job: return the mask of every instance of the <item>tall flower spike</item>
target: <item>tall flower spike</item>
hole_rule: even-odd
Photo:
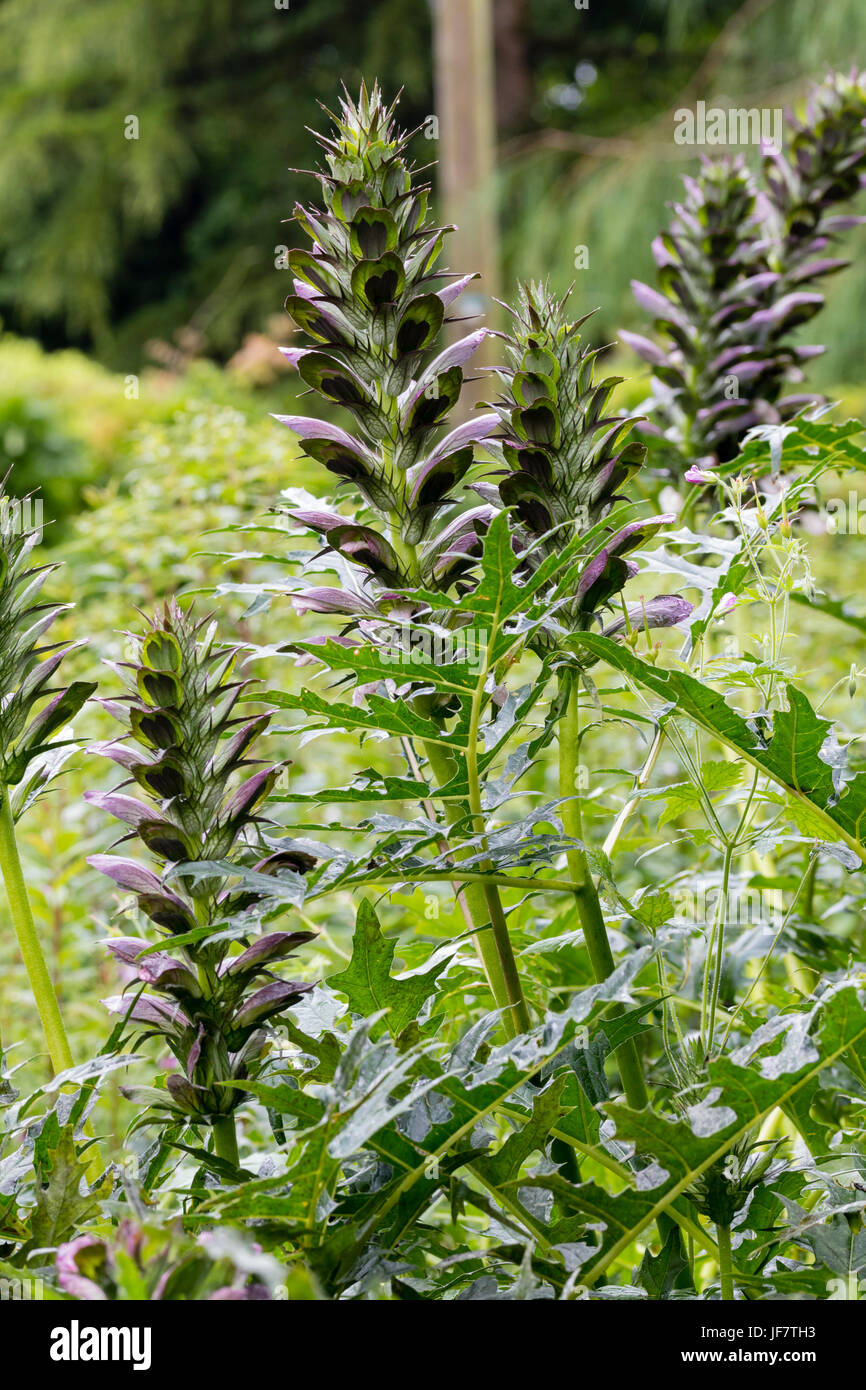
[[[553,297],[546,286],[531,284],[521,289],[511,335],[505,339],[507,366],[496,370],[504,394],[493,404],[505,433],[490,446],[505,466],[497,487],[502,505],[513,507],[523,530],[527,564],[537,564],[548,552],[561,550],[575,535],[582,536],[605,518],[622,495],[621,490],[645,462],[646,446],[629,437],[638,417],[607,412],[611,394],[622,377],[595,379],[594,370],[599,351],[582,345],[580,330],[588,315],[573,322],[567,316],[567,300]],[[622,589],[637,567],[625,557],[672,518],[658,517],[630,523],[611,533],[582,568],[571,603],[556,614],[558,623],[585,630]],[[647,620],[661,626],[678,621],[691,610],[681,599],[651,608]]]
[[[27,517],[26,504],[7,497],[0,483],[0,689],[3,697],[0,706],[0,781],[7,787],[21,784],[33,762],[60,746],[55,736],[67,726],[96,688],[95,683],[76,681],[66,688],[53,683],[64,658],[83,643],[46,643],[42,641],[60,613],[69,606],[44,601],[39,597],[43,585],[57,565],[33,565],[33,552],[40,539],[40,531],[18,523]],[[34,779],[27,778],[28,789]],[[45,777],[44,767],[39,775]]]
[[[482,342],[486,330],[478,329],[438,353],[434,345],[451,306],[470,279],[436,269],[447,230],[428,219],[428,186],[420,181],[405,152],[410,136],[394,129],[394,106],[385,107],[377,85],[354,102],[346,95],[331,137],[318,136],[328,166],[318,174],[325,207],[295,211],[312,244],[310,250],[293,250],[288,258],[296,280],[285,307],[312,345],[284,350],[306,383],[329,402],[345,409],[353,418],[352,432],[310,417],[276,416],[299,436],[305,450],[361,496],[379,528],[350,526],[340,517],[320,531],[330,549],[362,569],[373,582],[389,588],[421,580],[441,587],[451,576],[432,532],[473,460],[473,444],[486,440],[496,417],[478,416],[448,432],[448,418],[461,393],[464,367]]]
[[[157,1111],[218,1127],[243,1099],[243,1090],[222,1083],[248,1078],[268,1041],[262,1026],[288,1008],[313,986],[279,979],[270,969],[314,935],[308,932],[273,932],[250,939],[256,917],[245,932],[243,915],[267,901],[266,878],[303,873],[313,862],[294,853],[265,853],[256,835],[257,809],[272,787],[282,765],[260,765],[248,755],[271,721],[269,712],[250,718],[234,712],[248,681],[235,677],[236,650],[216,644],[215,623],[197,622],[172,601],[138,642],[138,659],[126,664],[133,692],[107,705],[126,726],[125,738],[98,749],[127,772],[136,792],[87,793],[87,799],[118,818],[141,840],[158,865],[157,873],[132,859],[97,854],[88,862],[136,898],[139,909],[168,937],[184,937],[183,943],[147,955],[148,941],[137,938],[110,939],[109,952],[133,971],[140,993],[106,1000],[110,1010],[163,1037],[182,1068],[168,1078],[165,1093],[149,1092],[147,1098]],[[222,876],[183,874],[166,883],[165,872],[172,864],[217,861],[256,872],[253,891],[225,891]],[[228,938],[213,940],[207,931],[189,941],[188,932],[236,925],[242,953],[232,956]],[[231,1138],[221,1156],[236,1159]]]
[[[737,437],[760,417],[753,402],[777,398],[786,369],[793,364],[795,356],[769,352],[756,328],[752,337],[752,319],[764,306],[763,294],[779,277],[770,270],[767,258],[769,246],[756,210],[757,188],[741,158],[715,160],[703,159],[698,177],[685,179],[685,198],[674,206],[670,228],[653,241],[659,285],[658,291],[635,280],[632,287],[639,306],[653,317],[656,333],[670,340],[670,346],[624,331],[620,337],[654,366],[653,396],[648,404],[651,421],[686,466],[696,458],[721,458],[734,452]]]
[[[686,197],[674,207],[670,229],[653,242],[659,289],[633,281],[636,302],[655,320],[656,340],[625,332],[621,335],[654,369],[650,430],[661,436],[678,475],[697,459],[723,462],[735,457],[743,433],[752,425],[786,420],[815,395],[788,392],[803,380],[803,365],[823,351],[821,346],[794,344],[791,333],[814,317],[825,304],[817,283],[848,263],[825,253],[841,232],[863,219],[835,214],[834,208],[857,194],[866,173],[866,81],[856,71],[847,78],[832,76],[813,92],[803,124],[789,116],[790,137],[785,151],[767,151],[764,157],[765,191],[760,191],[739,157],[704,161],[697,179],[685,179]]]
[[[73,1065],[55,990],[46,964],[31,911],[15,839],[14,820],[41,793],[73,746],[70,739],[57,739],[97,686],[79,680],[66,687],[54,683],[62,661],[77,644],[48,643],[43,640],[64,606],[43,601],[40,596],[44,582],[56,565],[33,565],[33,554],[41,533],[27,524],[30,500],[9,499],[0,483],[0,734],[0,864],[19,947],[39,1012],[55,1073]]]
[[[820,255],[839,232],[864,222],[862,217],[836,215],[834,206],[852,200],[862,188],[866,174],[866,74],[853,70],[848,75],[833,74],[811,91],[802,122],[791,116],[786,159],[771,151],[764,157],[764,172],[770,202],[778,218],[773,258],[790,283],[798,283],[843,266],[848,262],[813,262],[811,258]]]

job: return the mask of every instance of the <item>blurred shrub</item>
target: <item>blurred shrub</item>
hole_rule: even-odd
[[[125,400],[122,381],[74,350],[48,354],[35,342],[4,335],[0,340],[0,474],[12,469],[11,490],[19,496],[37,489],[43,500],[46,519],[60,523],[78,507],[83,486],[97,481],[115,444],[133,420],[134,403]]]
[[[311,462],[295,456],[288,433],[265,414],[203,400],[190,402],[169,420],[141,423],[127,439],[124,473],[84,490],[85,509],[78,514],[57,556],[67,562],[57,578],[63,595],[79,606],[75,627],[87,632],[100,655],[116,654],[118,631],[134,621],[133,607],[148,608],[167,595],[207,587],[226,580],[241,582],[253,578],[242,555],[245,538],[232,534],[205,534],[261,520],[283,487],[312,485]],[[227,623],[241,618],[245,605],[241,599],[220,607]],[[255,579],[262,580],[261,566],[256,566]],[[258,543],[255,534],[249,538],[251,549]],[[226,552],[219,560],[207,552]]]
[[[17,495],[30,494],[38,489],[52,517],[62,516],[72,509],[86,475],[87,457],[82,441],[65,432],[59,412],[47,402],[21,395],[5,395],[0,398],[0,474],[5,475],[12,468]]]
[[[233,407],[263,422],[261,428],[278,441],[280,429],[266,418],[269,409],[284,408],[297,386],[272,373],[268,376],[226,372],[208,361],[185,361],[183,372],[152,368],[141,375],[115,375],[77,351],[46,352],[37,342],[8,335],[0,336],[0,477],[11,468],[10,489],[17,497],[38,489],[48,527],[45,543],[54,546],[62,538],[71,516],[115,486],[120,497],[128,494],[127,472],[148,449],[145,426],[168,426],[180,411],[198,410],[211,404]],[[214,435],[213,476],[218,478],[229,459]],[[274,389],[269,392],[255,390],[260,381]],[[282,363],[274,347],[271,354]]]

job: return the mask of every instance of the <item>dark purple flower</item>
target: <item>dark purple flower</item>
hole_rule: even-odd
[[[87,862],[94,868],[109,877],[120,887],[135,894],[149,894],[162,895],[164,891],[161,880],[155,873],[133,860],[100,854],[88,856]]]
[[[106,998],[101,1001],[110,1012],[122,1016],[130,1021],[155,1028],[175,1038],[179,1037],[184,1028],[189,1027],[189,1019],[177,1004],[169,1003],[143,994],[135,999],[128,996],[121,995]]]
[[[348,591],[326,587],[320,587],[301,591],[292,595],[291,600],[294,607],[299,614],[310,612],[325,614],[359,615],[370,612],[370,605],[359,596]]]
[[[315,932],[297,932],[289,933],[281,932],[269,934],[258,939],[238,956],[226,959],[220,968],[220,973],[235,977],[261,970],[273,961],[284,958],[303,944],[315,938]]]
[[[683,622],[693,613],[693,605],[677,595],[662,595],[650,599],[642,604],[628,605],[628,623],[631,628],[641,630],[645,625],[651,629],[673,627]],[[617,635],[626,628],[625,618],[621,616],[603,628],[603,635],[610,638]]]
[[[262,987],[253,993],[236,1012],[232,1021],[235,1029],[240,1030],[262,1023],[275,1014],[283,1012],[289,1005],[314,988],[312,984],[296,982],[277,981]]]
[[[84,791],[84,799],[136,829],[142,824],[153,819],[153,808],[122,793],[101,793],[93,791]]]

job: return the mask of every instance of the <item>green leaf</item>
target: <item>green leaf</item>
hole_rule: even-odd
[[[31,1220],[31,1249],[54,1248],[82,1227],[97,1212],[99,1197],[106,1196],[111,1186],[111,1178],[106,1176],[93,1191],[87,1184],[85,1163],[80,1160],[71,1124],[61,1125],[56,1112],[52,1111],[46,1118],[35,1142],[33,1159],[36,1178],[36,1205]]]
[[[448,660],[447,664],[425,659],[422,648],[418,646],[407,652],[400,651],[396,632],[393,646],[365,644],[349,647],[331,640],[320,643],[299,642],[294,644],[299,650],[307,652],[332,670],[350,670],[367,680],[420,681],[428,682],[441,692],[471,695],[475,690],[479,676],[465,660]],[[426,629],[406,624],[404,629],[409,635],[413,631],[429,635]],[[459,648],[460,632],[454,634],[455,647]]]
[[[866,1015],[855,985],[847,982],[835,988],[819,1012],[817,1058],[794,1072],[781,1071],[774,1056],[766,1057],[760,1067],[738,1065],[730,1058],[715,1060],[708,1069],[712,1106],[701,1105],[699,1117],[693,1110],[694,1128],[684,1120],[670,1120],[648,1109],[635,1111],[622,1104],[606,1104],[601,1107],[615,1121],[617,1141],[633,1142],[640,1153],[652,1156],[664,1171],[663,1180],[655,1187],[612,1196],[592,1182],[573,1189],[572,1204],[602,1225],[601,1243],[583,1276],[583,1282],[593,1284],[632,1244],[645,1228],[676,1201],[699,1177],[728,1154],[735,1142],[760,1125],[775,1108],[784,1108],[805,1087],[849,1049],[866,1041]]]
[[[495,1188],[514,1181],[518,1176],[523,1165],[535,1150],[544,1150],[551,1129],[558,1123],[563,1107],[563,1092],[569,1075],[563,1071],[538,1093],[534,1101],[531,1117],[509,1136],[495,1154],[479,1158],[473,1165],[473,1169],[487,1185]]]
[[[316,1061],[315,1068],[304,1071],[303,1078],[304,1082],[315,1081],[330,1082],[335,1075],[341,1054],[339,1041],[332,1032],[326,1031],[318,1038],[314,1038],[303,1032],[287,1013],[281,1023],[287,1033],[290,1041],[303,1053],[311,1055]]]
[[[659,818],[658,823],[659,830],[667,824],[677,822],[682,816],[699,808],[702,804],[699,791],[689,783],[678,783],[663,787],[646,795],[648,800],[659,800],[665,802]]]
[[[293,803],[340,804],[408,801],[416,803],[430,796],[430,789],[426,783],[409,777],[393,776],[379,773],[372,769],[367,769],[357,774],[352,784],[340,787],[329,787],[317,792],[274,792],[270,801]]]
[[[537,1076],[542,1066],[553,1062],[574,1041],[576,1028],[595,1019],[606,1001],[626,1002],[631,984],[652,955],[648,948],[639,948],[606,979],[574,996],[565,1014],[548,1015],[545,1025],[523,1040],[518,1048],[512,1043],[496,1049],[484,1064],[475,1061],[474,1051],[484,1038],[484,1021],[462,1039],[446,1068],[442,1068],[434,1095],[448,1103],[428,1119],[422,1139],[414,1140],[416,1155],[381,1193],[365,1214],[371,1226],[381,1233],[384,1219],[412,1195],[416,1184],[431,1171],[431,1164],[440,1164],[464,1149],[477,1127],[493,1114],[514,1103],[531,1076]],[[428,1057],[424,1070],[434,1080],[440,1064]],[[479,1155],[471,1151],[463,1157],[463,1163],[474,1163]],[[546,1176],[538,1180],[539,1185],[549,1187],[554,1180]],[[431,1082],[425,1079],[423,1091],[426,1100]],[[562,1130],[563,1121],[557,1122],[557,1131]]]
[[[367,696],[367,705],[354,706],[341,702],[329,702],[309,689],[295,695],[272,690],[259,697],[283,709],[300,710],[308,714],[321,716],[325,722],[316,727],[335,729],[364,729],[432,741],[462,750],[463,744],[442,730],[436,722],[417,715],[405,701],[391,701],[375,695]]]
[[[637,920],[650,931],[654,932],[672,918],[675,912],[675,905],[671,896],[667,889],[661,889],[645,895],[635,909],[634,914]]]
[[[710,794],[735,788],[742,782],[742,770],[737,763],[725,760],[708,760],[701,763],[700,770],[701,781],[705,790]]]
[[[682,1234],[679,1226],[669,1216],[663,1215],[659,1218],[660,1233],[663,1237],[663,1245],[658,1255],[653,1255],[649,1249],[644,1254],[638,1277],[639,1283],[648,1293],[651,1299],[658,1300],[668,1298],[674,1290],[688,1290],[694,1292],[690,1266],[686,1258]]]
[[[397,1037],[406,1026],[416,1018],[425,1001],[436,992],[436,979],[445,967],[445,960],[423,974],[393,978],[390,973],[396,944],[383,936],[376,913],[366,898],[360,905],[356,920],[351,961],[343,971],[329,979],[329,986],[345,995],[353,1012],[365,1017],[383,1010],[388,1011],[385,1021],[392,1036]]]
[[[750,473],[761,474],[766,472],[768,451],[775,467],[781,458],[772,459],[774,451],[783,451],[785,471],[814,470],[819,460],[824,471],[830,468],[866,471],[866,450],[854,441],[864,433],[864,423],[854,419],[841,423],[835,423],[823,417],[811,420],[801,415],[793,424],[765,427],[747,443],[739,457],[720,467],[722,474]]]
[[[866,773],[860,772],[844,784],[837,802],[832,767],[818,757],[833,728],[831,721],[818,717],[804,694],[791,684],[786,685],[788,708],[773,714],[773,728],[760,733],[727,704],[723,696],[684,671],[659,670],[613,641],[597,635],[581,634],[580,643],[599,659],[603,659],[670,704],[661,717],[662,723],[674,713],[683,715],[739,753],[803,805],[816,811],[824,821],[830,823],[864,863],[866,855],[862,837],[866,829]]]

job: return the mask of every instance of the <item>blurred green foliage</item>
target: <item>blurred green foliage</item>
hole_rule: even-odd
[[[286,296],[285,273],[275,268],[275,248],[293,240],[293,227],[282,224],[310,182],[292,169],[310,166],[318,102],[335,105],[341,80],[354,89],[362,78],[378,77],[389,93],[402,88],[401,122],[410,129],[434,111],[430,6],[422,0],[286,0],[137,0],[42,0],[0,0],[0,306],[14,332],[37,332],[46,344],[94,347],[103,359],[126,370],[138,370],[146,342],[190,324],[217,357],[233,354],[245,332],[262,326]],[[737,0],[668,5],[661,0],[624,0],[579,11],[566,0],[526,0],[523,63],[530,95],[518,101],[513,75],[500,71],[500,121],[503,138],[550,129],[613,133],[649,118],[691,74],[719,27],[737,7]],[[550,266],[568,269],[572,236],[557,223],[560,244]],[[436,157],[435,142],[419,145],[419,163]],[[506,174],[514,163],[507,147],[503,151]],[[522,232],[509,215],[510,238]]]
[[[401,121],[411,128],[434,111],[430,5],[412,0],[291,0],[285,7],[256,0],[142,0],[134,6],[119,0],[46,0],[36,9],[25,0],[0,0],[0,308],[13,332],[36,332],[48,345],[82,345],[123,371],[140,370],[152,339],[172,340],[190,330],[206,354],[225,359],[278,311],[286,291],[286,274],[275,266],[279,246],[294,242],[291,207],[310,190],[302,170],[315,159],[306,126],[318,118],[317,103],[334,104],[340,85],[378,76],[389,93],[403,88]],[[600,341],[637,320],[628,289],[629,277],[650,272],[650,239],[666,221],[665,206],[701,151],[673,144],[673,111],[696,102],[775,107],[798,102],[808,81],[851,61],[866,36],[866,11],[858,0],[817,7],[809,0],[630,0],[578,10],[566,0],[525,0],[523,61],[529,98],[518,100],[513,70],[499,62],[500,171],[498,181],[503,239],[503,283],[548,272],[560,289],[575,278],[582,307],[604,306],[594,329]],[[834,349],[818,370],[824,382],[856,377],[866,272],[855,267],[833,291],[823,330]],[[418,143],[419,164],[436,158],[436,141]],[[589,270],[575,269],[575,247],[588,247]],[[850,244],[855,261],[866,244],[866,232]]]

